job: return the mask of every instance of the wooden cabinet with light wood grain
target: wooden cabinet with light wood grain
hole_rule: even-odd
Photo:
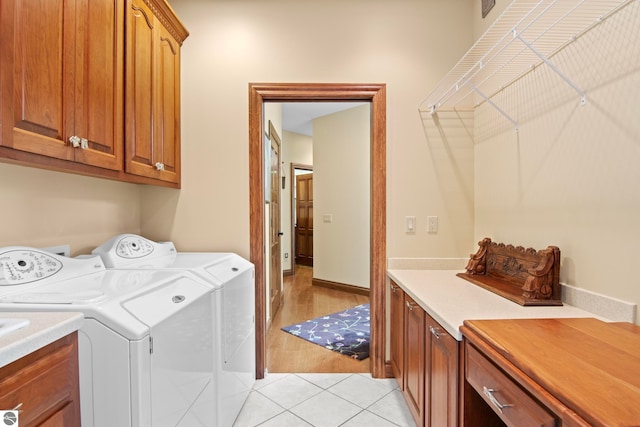
[[[427,328],[426,351],[427,357],[427,376],[425,396],[427,411],[425,425],[433,427],[456,427],[458,420],[458,354],[459,342],[448,333],[440,324],[427,314],[426,316]]]
[[[392,374],[397,381],[401,390],[404,390],[403,368],[404,364],[403,360],[404,354],[404,291],[392,281],[390,283],[390,362]]]
[[[165,0],[95,0],[80,2],[67,0],[3,0],[0,4],[0,161],[135,183],[154,184],[180,188],[180,48],[188,33]]]
[[[20,427],[80,427],[80,416],[78,353],[77,331],[52,343],[5,366],[0,369],[0,408],[7,410],[17,408],[19,411],[18,420]]]
[[[188,33],[164,1],[144,0],[130,0],[127,4],[127,23],[126,34],[127,46],[125,86],[127,119],[126,124],[126,157],[125,168],[128,173],[177,184],[180,182],[180,48]]]
[[[640,426],[640,353],[640,327],[629,323],[608,323],[592,318],[556,319],[469,320],[460,328],[464,335],[464,379],[461,383],[461,426],[499,426],[522,427],[581,426]]]
[[[409,296],[405,294],[404,321],[404,357],[403,378],[404,388],[403,392],[410,411],[417,425],[420,426],[424,425],[425,415],[425,387],[426,379],[425,370],[426,366],[425,343],[425,311]]]
[[[123,120],[124,34],[123,3],[117,0],[93,0],[89,2],[74,2],[59,0],[3,0],[0,4],[0,109],[1,115],[0,156],[11,160],[58,169],[74,169],[80,171],[89,171],[91,167],[119,171],[123,170]]]
[[[457,425],[458,415],[458,352],[459,342],[444,330],[441,325],[428,314],[408,295],[396,284],[391,280],[390,297],[390,362],[392,372],[399,384],[414,420],[418,426],[453,427]]]

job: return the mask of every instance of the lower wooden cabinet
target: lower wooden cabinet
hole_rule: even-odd
[[[0,369],[0,408],[4,410],[19,408],[19,427],[80,427],[80,421],[78,353],[77,331],[1,368]]]
[[[403,392],[412,415],[418,426],[424,425],[425,415],[425,370],[426,366],[425,351],[425,311],[412,299],[407,295],[405,295],[404,318],[404,344],[405,342],[403,377],[404,388]]]
[[[440,324],[426,314],[427,330],[427,347],[426,352],[428,356],[428,381],[426,387],[426,404],[428,412],[426,425],[434,427],[456,427],[458,422],[458,398],[459,342],[442,328]]]
[[[404,350],[404,293],[400,287],[391,281],[390,288],[390,363],[392,372],[398,383],[401,390],[404,390],[403,366]]]
[[[498,368],[473,345],[466,343],[465,350],[465,378],[469,385],[474,389],[478,396],[485,400],[487,406],[493,408],[497,417],[490,417],[484,414],[482,419],[492,419],[501,418],[507,426],[530,427],[551,427],[556,426],[556,421],[553,415],[542,405],[532,397],[511,378]],[[474,417],[470,417],[468,425],[476,425],[479,414]],[[496,419],[494,426],[500,424]]]
[[[459,342],[442,328],[440,324],[430,316],[408,295],[396,284],[391,281],[390,296],[390,364],[394,376],[400,385],[409,408],[417,426],[443,427],[456,426],[458,421]]]

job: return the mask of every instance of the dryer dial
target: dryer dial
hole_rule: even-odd
[[[116,250],[116,254],[121,257],[127,259],[144,257],[151,253],[154,249],[152,244],[145,239],[135,236],[130,235],[123,238],[117,243]]]

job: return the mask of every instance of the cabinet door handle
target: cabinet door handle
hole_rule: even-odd
[[[88,143],[88,139],[84,138],[81,138],[80,141],[80,148],[84,150],[84,149],[88,149],[89,147]]]
[[[390,286],[392,292],[395,293],[397,289],[397,287],[393,285]]]
[[[438,331],[438,329],[431,326],[429,326],[429,329],[432,334],[433,335],[437,338],[435,339],[439,339],[441,335]]]
[[[161,162],[157,162],[156,161],[155,166],[158,171],[163,171],[165,169],[165,165]]]
[[[74,136],[69,137],[69,143],[75,148],[77,148],[81,146],[81,138],[76,135],[72,135]]]
[[[505,408],[515,406],[511,404],[501,403],[500,403],[496,397],[495,398],[494,392],[498,390],[493,389],[489,389],[485,386],[483,386],[483,393],[499,411],[501,413],[503,413],[503,409]]]

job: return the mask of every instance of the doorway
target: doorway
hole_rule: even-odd
[[[291,221],[292,230],[290,235],[293,236],[292,255],[292,272],[295,276],[296,265],[301,265],[313,267],[313,170],[312,166],[291,164],[292,184],[295,177],[295,185],[291,191],[292,220]]]
[[[264,378],[266,363],[266,309],[267,305],[266,288],[265,260],[264,185],[264,164],[263,160],[264,146],[263,103],[271,101],[280,102],[367,101],[371,103],[371,188],[370,277],[371,327],[370,363],[372,377],[381,378],[388,376],[385,361],[385,328],[386,312],[385,308],[386,258],[386,86],[382,84],[249,84],[249,159],[250,209],[250,257],[255,266],[256,296],[256,378]]]

